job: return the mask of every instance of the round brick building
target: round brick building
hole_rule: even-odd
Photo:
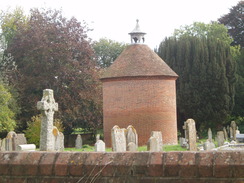
[[[133,125],[137,131],[139,145],[146,145],[152,131],[161,131],[163,136],[163,144],[177,144],[177,130],[176,107],[176,92],[175,81],[178,77],[176,73],[155,53],[146,45],[138,43],[142,40],[145,33],[139,31],[138,21],[137,26],[130,34],[135,43],[128,46],[115,61],[104,73],[101,79],[103,86],[103,113],[104,139],[107,147],[111,147],[111,130],[116,124],[121,128],[126,128],[130,125]],[[138,36],[135,40],[135,36]]]

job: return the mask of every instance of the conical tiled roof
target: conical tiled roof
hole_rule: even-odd
[[[161,58],[146,45],[142,44],[131,44],[125,49],[110,67],[106,69],[101,78],[103,81],[103,79],[112,78],[131,77],[146,76],[146,77],[153,76],[161,76],[174,77],[178,77],[178,76]]]

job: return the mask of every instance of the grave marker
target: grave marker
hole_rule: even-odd
[[[147,150],[151,152],[159,152],[161,150],[160,147],[159,142],[156,137],[152,136],[151,136],[148,141],[147,146]]]
[[[218,146],[219,147],[221,146],[224,145],[225,138],[224,137],[224,132],[222,131],[218,131],[217,134],[217,140],[216,138]]]
[[[43,95],[42,100],[37,103],[37,109],[40,110],[41,110],[42,118],[41,125],[40,144],[40,151],[53,151],[54,149],[54,137],[52,133],[53,129],[53,122],[54,112],[57,111],[58,111],[58,103],[55,102],[53,95],[53,90],[49,89],[45,89],[43,92]]]
[[[125,130],[124,128],[120,129],[119,126],[115,125],[112,129],[111,131],[112,145],[112,150],[116,152],[125,152],[126,150],[126,143]]]
[[[197,151],[196,136],[196,132],[195,121],[192,119],[188,119],[186,122],[186,128],[188,140],[188,144],[190,146],[188,147],[190,151]]]
[[[75,148],[77,149],[81,149],[82,147],[82,143],[83,145],[82,140],[82,138],[80,134],[78,134],[75,142]]]
[[[131,142],[133,142],[136,146],[137,149],[138,145],[138,135],[135,128],[131,125],[130,124],[127,128],[126,133],[126,143],[128,148],[128,144]]]
[[[98,140],[95,144],[95,152],[105,152],[106,151],[105,148],[105,144],[102,140]]]

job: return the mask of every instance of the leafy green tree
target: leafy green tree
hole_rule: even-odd
[[[91,46],[90,40],[87,36],[87,25],[79,23],[75,18],[67,19],[61,15],[61,11],[51,10],[44,10],[32,9],[30,15],[28,26],[22,24],[18,25],[17,30],[5,52],[7,54],[11,54],[17,67],[16,71],[11,73],[10,80],[11,84],[15,86],[19,93],[19,101],[21,108],[21,112],[18,118],[22,123],[21,129],[27,129],[26,122],[39,113],[36,108],[36,103],[41,99],[43,89],[53,89],[55,99],[59,104],[59,110],[56,115],[64,124],[66,133],[71,133],[74,127],[96,127],[100,125],[102,121],[101,102],[101,89],[99,86],[98,76],[96,66],[94,59],[94,53]]]
[[[15,119],[15,115],[13,111],[11,109],[11,103],[13,99],[11,94],[8,90],[4,85],[3,83],[0,83],[0,133],[7,132],[8,132],[15,129],[16,124]]]
[[[117,42],[109,39],[103,38],[93,44],[93,48],[95,51],[95,52],[97,59],[98,65],[103,68],[109,67],[114,61],[121,53],[125,48],[128,45],[126,44]]]
[[[244,32],[243,34],[244,26],[244,1],[240,1],[237,5],[231,8],[229,13],[225,15],[224,15],[220,18],[217,20],[222,24],[224,24],[227,28],[230,35],[233,39],[232,45],[241,45],[242,49],[244,46]]]
[[[175,36],[165,39],[160,45],[158,51],[159,56],[179,75],[177,82],[177,99],[179,127],[181,127],[184,121],[189,118],[194,118],[197,122],[197,128],[209,126],[216,127],[224,122],[231,113],[234,105],[234,95],[235,93],[234,86],[236,79],[235,74],[236,68],[236,64],[232,57],[230,47],[227,43],[228,37],[227,31],[222,31],[223,35],[219,34],[212,36],[215,28],[222,30],[223,26],[218,27],[217,24],[204,25],[196,23],[196,27],[192,25],[182,29],[180,35],[178,32]],[[206,27],[213,30],[211,34],[206,31]],[[201,26],[203,26],[203,30],[201,30]]]

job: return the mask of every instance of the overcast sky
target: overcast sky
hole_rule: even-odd
[[[88,35],[94,40],[98,40],[103,37],[121,42],[130,43],[130,38],[128,33],[132,31],[136,24],[136,19],[139,19],[141,30],[147,33],[145,43],[149,45],[152,49],[159,45],[159,43],[167,36],[171,36],[175,28],[179,28],[183,25],[190,25],[195,21],[207,23],[211,21],[215,21],[223,15],[229,13],[229,9],[237,4],[241,0],[1,0],[0,9],[4,11],[8,9],[12,10],[17,6],[22,7],[27,14],[31,8],[41,7],[62,10],[64,16],[69,17],[73,16],[80,21],[86,20],[90,28],[95,29]]]

